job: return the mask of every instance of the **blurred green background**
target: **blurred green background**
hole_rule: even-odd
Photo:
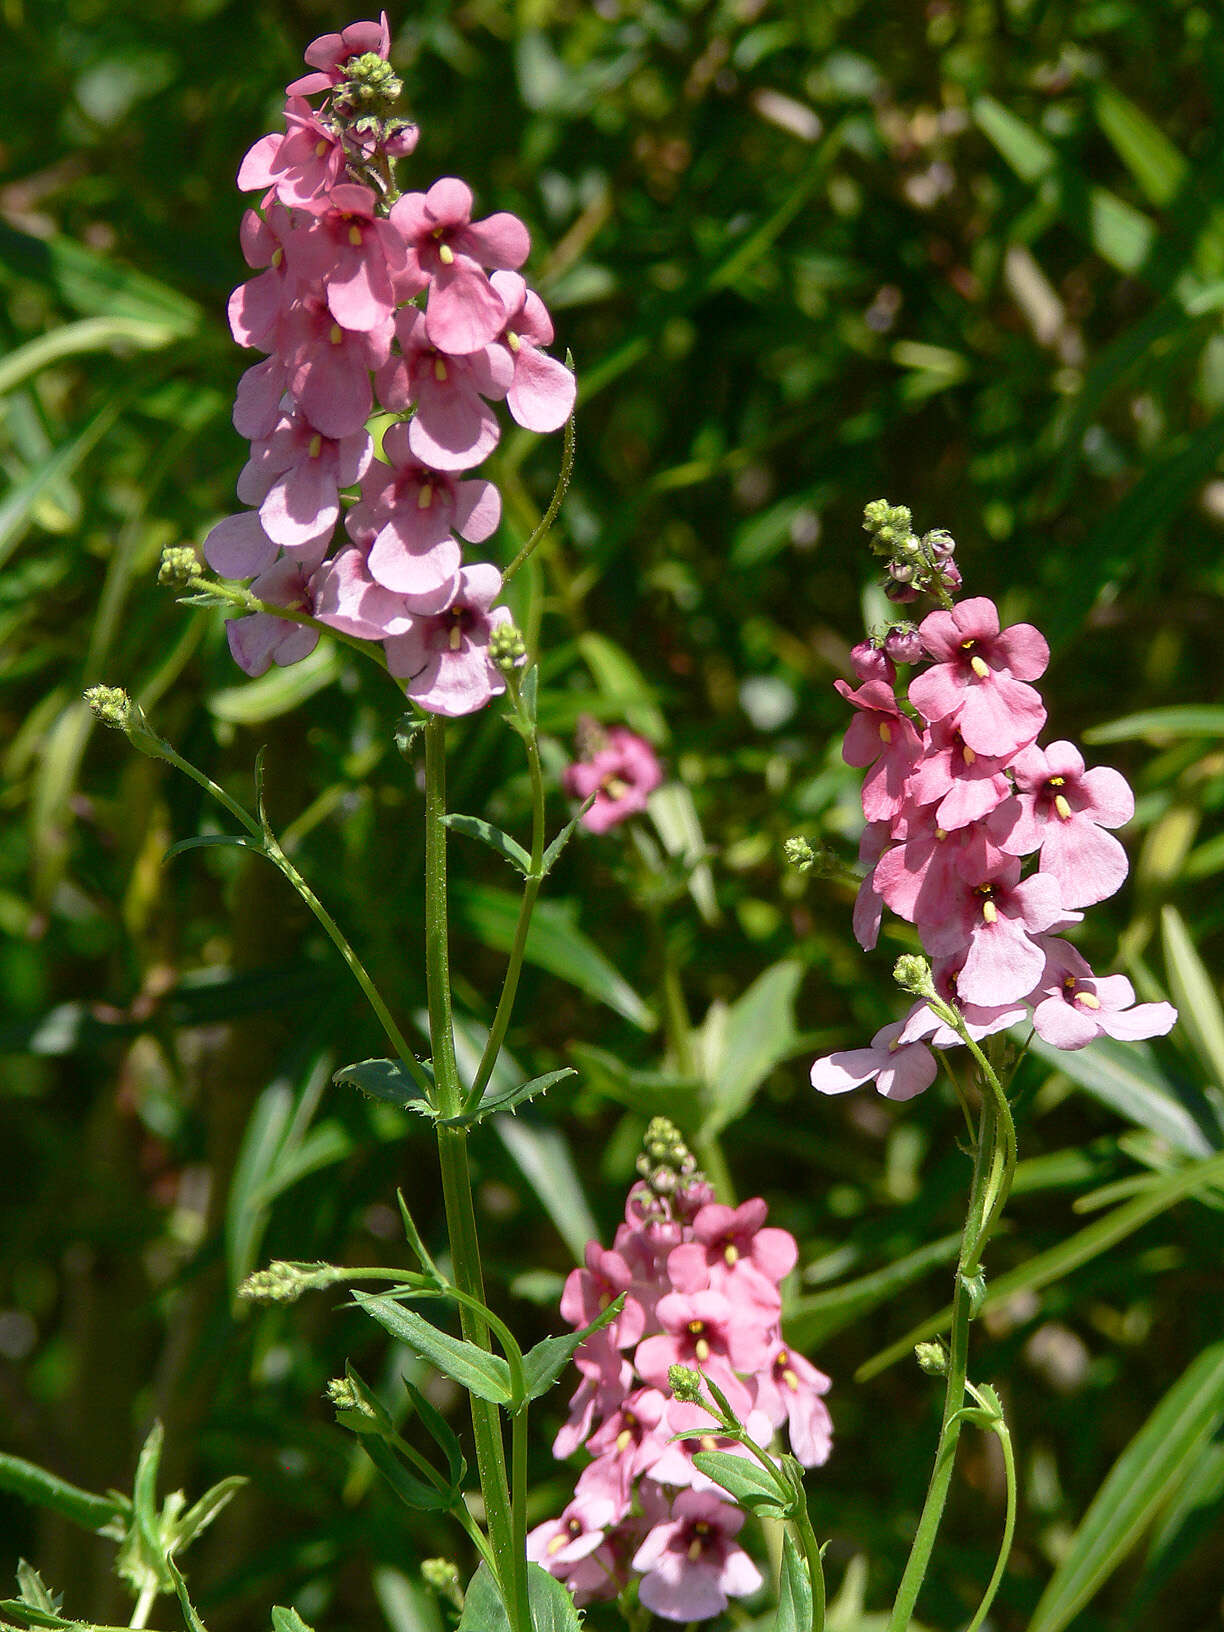
[[[1224,33],[1216,8],[1183,0],[821,0],[426,2],[390,16],[420,143],[403,185],[464,175],[483,207],[519,211],[534,235],[530,266],[580,376],[577,471],[559,531],[515,585],[515,614],[542,655],[554,826],[566,815],[555,778],[583,711],[647,731],[674,778],[651,837],[575,842],[552,877],[510,1044],[525,1076],[574,1062],[581,1078],[475,1142],[493,1298],[531,1340],[558,1326],[555,1296],[592,1223],[609,1240],[651,1110],[723,1138],[737,1194],[762,1193],[802,1246],[789,1339],[833,1374],[836,1454],[808,1483],[834,1589],[861,1556],[869,1609],[890,1602],[929,1473],[939,1404],[908,1359],[855,1383],[854,1370],[944,1304],[968,1171],[946,1089],[898,1109],[865,1092],[817,1104],[805,1078],[812,1053],[861,1043],[900,1008],[887,976],[901,932],[867,958],[850,939],[847,889],[786,873],[779,847],[796,830],[854,856],[857,781],[838,754],[848,647],[882,610],[858,523],[864,502],[885,495],[956,535],[967,588],[1048,632],[1050,737],[1074,736],[1136,784],[1132,880],[1082,926],[1087,956],[1182,1004],[1186,1024],[1157,1046],[1027,1060],[1018,1079],[1022,1177],[990,1270],[1011,1277],[977,1329],[974,1376],[1000,1385],[1017,1435],[1024,1504],[1013,1567],[990,1624],[1024,1628],[1102,1479],[1174,1381],[1221,1331],[1223,1195],[1187,1167],[1224,1144],[1224,1027],[1214,975],[1221,945],[1224,442]],[[455,1548],[455,1533],[395,1506],[323,1400],[346,1355],[392,1390],[405,1361],[369,1323],[319,1294],[293,1308],[234,1312],[236,1281],[268,1256],[402,1262],[396,1184],[436,1250],[444,1239],[427,1126],[328,1085],[332,1069],[383,1050],[350,979],[281,879],[255,859],[204,850],[162,864],[170,843],[219,826],[199,791],[90,725],[83,685],[125,684],[179,748],[244,800],[265,744],[271,820],[411,1023],[423,1006],[417,771],[394,748],[397,697],[377,671],[336,648],[252,684],[231,665],[218,613],[179,606],[154,580],[164,545],[196,541],[230,509],[245,449],[228,421],[241,354],[223,320],[241,265],[234,173],[314,36],[352,19],[330,5],[3,3],[7,107],[1,142],[0,715],[5,839],[0,851],[0,1151],[0,1446],[95,1490],[124,1486],[152,1418],[167,1425],[166,1476],[192,1493],[230,1472],[252,1482],[185,1561],[195,1601],[215,1632],[259,1623],[274,1599],[329,1627],[428,1632],[444,1623],[416,1585],[419,1559]],[[1217,1412],[1187,1451],[1164,1507],[1074,1627],[1198,1632],[1223,1623],[1224,1457]],[[933,1628],[964,1624],[991,1569],[1003,1512],[998,1462],[973,1435],[919,1614]],[[109,1546],[0,1495],[0,1587],[28,1556],[78,1617],[123,1619]],[[456,959],[463,1024],[487,1022],[500,977],[513,875],[486,850],[455,839]],[[520,745],[493,710],[452,730],[451,803],[521,833],[527,805]],[[497,558],[508,561],[549,499],[561,444],[507,433],[491,470],[507,499]],[[574,1474],[548,1458],[564,1391],[536,1411],[536,1520],[558,1510]],[[703,1035],[695,1061],[669,1055],[657,1019],[669,969]],[[1153,1205],[1102,1251],[1040,1256],[1143,1196]],[[871,1626],[845,1597],[837,1632]]]

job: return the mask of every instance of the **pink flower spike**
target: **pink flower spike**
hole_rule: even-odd
[[[724,1611],[730,1598],[748,1596],[762,1585],[761,1574],[735,1539],[744,1521],[744,1514],[712,1494],[683,1489],[676,1498],[669,1521],[655,1525],[633,1558],[633,1568],[643,1575],[639,1595],[644,1606],[665,1619],[681,1622],[710,1618]]]
[[[1043,751],[1034,744],[1022,751],[1012,765],[1017,790],[993,815],[989,829],[1000,849],[1013,856],[1025,856],[1040,848],[1042,870],[1058,879],[1066,907],[1081,908],[1103,901],[1119,889],[1129,869],[1123,845],[1103,829],[1123,826],[1134,814],[1134,796],[1122,775],[1108,766],[1085,771],[1083,759],[1072,743],[1059,740]]]
[[[1034,740],[1045,721],[1045,709],[1037,692],[1024,682],[1041,677],[1049,663],[1049,646],[1032,625],[1020,624],[1001,632],[997,610],[989,598],[980,597],[962,601],[950,611],[931,612],[919,627],[919,635],[936,664],[910,681],[909,699],[928,722],[953,718],[972,751],[997,758],[1007,757]]]
[[[449,716],[461,716],[475,711],[505,690],[505,679],[488,658],[489,635],[494,627],[511,619],[508,608],[491,606],[501,588],[501,575],[493,565],[482,563],[460,570],[460,585],[454,600],[442,614],[417,619],[410,631],[386,640],[385,647],[390,673],[407,681],[405,692],[426,710]]]
[[[1164,1001],[1135,1005],[1133,985],[1123,976],[1096,977],[1088,964],[1071,944],[1057,939],[1046,941],[1047,960],[1038,991],[1033,994],[1035,1005],[1033,1023],[1039,1035],[1052,1046],[1069,1051],[1078,1049],[1103,1034],[1122,1040],[1138,1040],[1167,1034],[1177,1020],[1177,1010]]]
[[[923,1042],[902,1043],[901,1038],[904,1022],[892,1022],[876,1033],[869,1048],[838,1052],[817,1060],[811,1070],[812,1086],[823,1094],[840,1094],[875,1079],[880,1095],[896,1101],[908,1100],[923,1092],[934,1081],[938,1069],[936,1060]]]

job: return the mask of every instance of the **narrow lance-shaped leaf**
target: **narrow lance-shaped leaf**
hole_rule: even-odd
[[[773,1632],[811,1632],[813,1617],[813,1602],[811,1586],[805,1562],[792,1536],[788,1533],[785,1538],[779,1589],[778,1611]]]
[[[356,1303],[394,1337],[469,1392],[493,1403],[504,1405],[511,1401],[509,1369],[504,1359],[486,1352],[473,1344],[449,1335],[388,1297],[355,1291],[353,1296]]]
[[[552,1387],[576,1350],[587,1337],[610,1324],[620,1313],[624,1306],[625,1294],[621,1294],[587,1326],[573,1333],[547,1338],[535,1345],[523,1358],[527,1400],[536,1398]]]
[[[552,1071],[513,1088],[488,1093],[472,1111],[454,1117],[434,1119],[442,1126],[476,1126],[498,1111],[511,1110],[545,1092],[551,1087],[577,1074],[572,1066]]]
[[[468,815],[451,813],[444,817],[445,824],[460,834],[480,840],[525,876],[530,872],[531,860],[529,853],[515,840],[486,820]]]

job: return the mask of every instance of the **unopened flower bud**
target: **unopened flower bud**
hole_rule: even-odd
[[[303,1263],[275,1260],[265,1268],[254,1272],[240,1284],[237,1295],[244,1300],[255,1302],[294,1302],[306,1291],[327,1287],[344,1278],[344,1271],[326,1263]]]
[[[894,582],[903,585],[911,584],[915,580],[916,569],[913,563],[909,561],[893,559],[889,563],[887,570]]]
[[[201,564],[195,550],[189,545],[170,545],[163,550],[157,578],[159,585],[176,588],[185,587],[201,570]]]
[[[951,534],[944,529],[935,529],[925,534],[922,541],[923,545],[930,556],[941,561],[949,559],[955,553],[956,545]]]
[[[402,93],[402,82],[388,61],[376,52],[367,52],[358,57],[350,58],[345,67],[346,81],[336,89],[336,102],[362,111],[388,115],[393,112]]]
[[[346,1378],[332,1378],[327,1383],[327,1394],[330,1402],[337,1411],[357,1411],[373,1416],[365,1407],[351,1381]]]
[[[704,1403],[703,1386],[701,1374],[696,1370],[677,1364],[672,1364],[668,1370],[668,1384],[674,1399],[687,1403]]]
[[[127,730],[134,706],[129,694],[122,688],[95,684],[84,692],[84,699],[96,718],[105,725],[114,729]]]
[[[954,561],[948,560],[943,563],[938,575],[938,581],[944,590],[951,594],[955,594],[961,589],[963,580],[958,566]]]
[[[915,1357],[920,1368],[929,1375],[936,1376],[946,1375],[948,1360],[947,1354],[943,1344],[937,1341],[928,1341],[915,1344]]]
[[[445,1558],[430,1558],[422,1561],[420,1569],[423,1582],[432,1592],[450,1602],[457,1610],[462,1611],[464,1597],[457,1565],[452,1560]]]
[[[893,978],[901,988],[923,998],[934,998],[938,996],[932,977],[930,964],[926,958],[917,954],[905,954],[898,958],[894,966]]]
[[[817,854],[807,839],[800,835],[786,839],[783,848],[785,858],[788,864],[801,872],[810,871],[817,859]]]
[[[488,648],[490,660],[502,673],[508,673],[522,664],[526,657],[526,646],[521,633],[513,623],[500,623],[490,631]]]
[[[885,586],[885,594],[890,601],[903,604],[910,602],[917,598],[918,590],[911,584],[905,584],[890,580]]]
[[[910,665],[921,661],[926,654],[924,646],[916,628],[909,624],[900,624],[892,627],[888,632],[884,641],[884,651],[893,662]]]

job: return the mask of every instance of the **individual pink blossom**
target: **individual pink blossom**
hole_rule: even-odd
[[[1077,1050],[1102,1034],[1127,1041],[1167,1034],[1177,1019],[1177,1011],[1166,1002],[1136,1004],[1132,983],[1122,975],[1097,977],[1079,953],[1069,943],[1056,939],[1046,941],[1046,963],[1037,992],[1033,993],[1035,1029],[1045,1042],[1064,1050]]]
[[[593,1240],[585,1249],[585,1268],[573,1270],[567,1278],[560,1302],[560,1314],[576,1328],[591,1324],[622,1293],[628,1293],[633,1283],[633,1274],[625,1258],[614,1250],[606,1250]],[[618,1348],[632,1347],[639,1341],[644,1331],[645,1317],[641,1304],[635,1297],[628,1295],[620,1314],[606,1329]]]
[[[735,1540],[746,1516],[713,1494],[686,1490],[677,1495],[670,1520],[655,1525],[633,1558],[633,1568],[643,1576],[639,1591],[641,1602],[654,1613],[668,1620],[683,1622],[712,1617],[726,1609],[729,1598],[749,1596],[763,1584],[759,1570]]]
[[[246,262],[260,274],[238,286],[230,296],[227,309],[231,331],[236,342],[243,346],[270,352],[275,351],[282,334],[282,326],[298,295],[298,281],[291,273],[284,249],[291,232],[291,215],[283,206],[272,204],[262,217],[252,210],[245,213],[240,230],[240,242]]]
[[[921,754],[921,743],[912,723],[900,710],[891,686],[880,680],[868,680],[856,692],[845,681],[837,680],[834,687],[858,712],[847,727],[841,755],[848,765],[870,767],[862,785],[862,806],[868,821],[890,820],[904,804],[907,782]]]
[[[397,312],[396,327],[399,349],[378,372],[376,383],[381,403],[386,409],[399,412],[415,406],[415,412],[408,426],[408,445],[414,457],[424,464],[443,471],[466,470],[481,462],[496,446],[500,433],[497,420],[487,401],[503,399],[514,375],[506,349],[492,344],[465,357],[441,353],[427,335],[425,313],[412,305]]]
[[[338,131],[317,116],[309,104],[299,97],[291,97],[285,108],[286,132],[265,135],[247,152],[239,168],[237,183],[240,192],[271,190],[284,207],[309,210],[325,205],[328,193],[347,175],[343,141]]]
[[[798,1461],[808,1467],[822,1465],[829,1459],[832,1447],[832,1421],[823,1397],[831,1387],[831,1379],[794,1350],[780,1343],[772,1354],[768,1372],[761,1375],[757,1387],[757,1405],[775,1427],[787,1425],[791,1448]]]
[[[371,54],[388,60],[390,51],[390,33],[387,15],[383,10],[379,22],[361,21],[351,23],[338,33],[325,34],[313,40],[304,53],[304,60],[317,72],[300,77],[287,88],[286,94],[292,96],[307,96],[330,89],[346,79],[345,68],[351,58]]]
[[[648,797],[663,781],[663,771],[651,746],[645,739],[625,727],[614,726],[598,733],[597,745],[590,757],[571,763],[563,774],[564,789],[572,797],[584,800],[595,794],[594,804],[582,816],[583,825],[593,832],[601,833],[646,809]]]
[[[978,825],[948,832],[937,824],[933,807],[918,807],[907,819],[905,841],[882,852],[872,874],[874,888],[896,915],[920,926],[942,924],[948,916],[948,903],[959,897],[964,876],[969,872],[984,873],[992,861],[1001,855]]]
[[[964,741],[958,725],[943,719],[929,727],[924,739],[921,759],[917,762],[907,784],[907,795],[917,806],[935,805],[934,820],[939,828],[950,831],[962,828],[987,816],[1010,797],[1012,787],[1004,773],[1009,759],[975,753]]]
[[[957,978],[959,996],[973,1003],[1004,1004],[1025,996],[1039,979],[1045,960],[1039,935],[1080,919],[1081,915],[1064,909],[1056,879],[1040,871],[1022,880],[1019,860],[1001,855],[976,866],[967,866],[950,882],[939,915],[935,918],[933,904],[927,903],[932,916],[920,922],[925,946],[936,955],[957,956],[967,947]]]
[[[795,1267],[799,1251],[794,1237],[788,1231],[763,1226],[769,1210],[763,1199],[755,1197],[734,1209],[716,1202],[703,1207],[697,1214],[692,1225],[693,1240],[676,1247],[667,1259],[668,1274],[677,1291],[692,1292],[708,1287],[734,1299],[742,1288],[753,1301],[775,1311],[780,1304],[780,1284]]]
[[[616,1505],[611,1500],[586,1493],[576,1497],[557,1519],[547,1521],[534,1529],[527,1538],[527,1559],[540,1565],[564,1580],[570,1567],[594,1552],[603,1543],[606,1531],[617,1519]]]
[[[393,319],[389,316],[375,328],[359,331],[346,329],[336,321],[325,301],[317,295],[303,295],[296,303],[285,325],[283,348],[277,348],[287,364],[287,389],[310,422],[326,436],[338,438],[363,430],[373,405],[369,373],[387,360],[394,331]]]
[[[209,566],[223,578],[237,580],[253,578],[267,571],[279,555],[278,545],[267,535],[257,511],[245,511],[225,518],[212,528],[203,541],[202,551]]]
[[[514,216],[503,211],[476,222],[471,221],[472,193],[458,178],[448,177],[435,182],[427,193],[407,193],[392,207],[391,220],[407,247],[407,260],[399,285],[405,298],[428,289],[427,332],[432,342],[444,352],[460,355],[469,354],[489,345],[501,333],[505,315],[503,303],[483,268],[516,269],[526,258],[531,244],[525,226]]]
[[[360,482],[372,460],[372,443],[364,429],[339,439],[325,437],[298,411],[283,414],[270,436],[253,441],[251,456],[238,481],[238,498],[258,508],[266,534],[285,549],[309,548],[316,540],[329,540],[340,514],[339,491]]]
[[[734,1408],[743,1416],[751,1406],[751,1399],[736,1372],[755,1372],[764,1362],[768,1347],[768,1320],[751,1300],[737,1299],[734,1303],[722,1293],[707,1290],[686,1294],[672,1292],[660,1298],[655,1313],[663,1332],[643,1339],[634,1355],[634,1366],[646,1382],[661,1389],[667,1386],[669,1369],[673,1364],[700,1370],[713,1376]]]
[[[640,1387],[624,1398],[621,1408],[608,1415],[586,1441],[586,1449],[597,1459],[580,1475],[578,1488],[612,1496],[617,1502],[621,1513],[628,1510],[633,1483],[669,1454],[671,1429],[668,1419],[668,1400],[660,1390]]]
[[[364,332],[382,328],[392,319],[398,300],[391,277],[404,267],[405,246],[391,223],[376,214],[376,196],[368,186],[347,182],[332,187],[324,209],[306,216],[286,237],[284,247],[289,270],[303,285],[323,287],[328,307],[335,321],[345,329]]]
[[[319,567],[312,581],[316,618],[330,627],[358,638],[380,641],[389,636],[406,633],[413,627],[416,616],[404,598],[376,583],[370,575],[365,551],[350,546]]]
[[[934,611],[923,620],[918,632],[935,665],[910,680],[909,699],[928,722],[954,718],[965,742],[975,753],[1004,758],[1034,740],[1046,720],[1045,710],[1037,691],[1025,682],[1041,677],[1049,662],[1049,648],[1043,636],[1031,625],[1019,624],[1001,632],[997,608],[987,597],[962,601],[949,611]]]
[[[540,297],[528,288],[521,276],[510,270],[493,271],[490,282],[503,303],[504,317],[499,336],[512,362],[513,374],[506,401],[513,418],[523,427],[539,434],[559,430],[572,413],[576,395],[576,378],[565,365],[540,349],[554,342],[553,323]]]
[[[275,664],[283,668],[308,656],[318,642],[318,631],[311,626],[280,618],[271,613],[260,612],[229,620],[226,624],[227,641],[235,662],[251,677],[258,677]],[[250,586],[251,592],[260,600],[289,609],[312,612],[312,602],[308,578],[299,563],[283,557],[258,576]]]
[[[1017,999],[1001,1004],[977,1004],[967,1001],[957,989],[964,954],[958,957],[937,960],[932,967],[932,977],[937,992],[944,1001],[958,1011],[971,1037],[978,1040],[1021,1022],[1028,1012],[1026,1001]],[[961,1045],[959,1032],[938,1018],[928,1004],[920,1000],[913,1005],[905,1018],[900,1037],[902,1043],[922,1041],[935,1048],[951,1048]]]
[[[692,1402],[673,1400],[668,1404],[663,1428],[667,1436],[661,1455],[647,1466],[646,1477],[656,1483],[677,1488],[716,1493],[725,1501],[722,1487],[697,1467],[692,1458],[700,1451],[719,1451],[755,1464],[755,1458],[740,1441],[720,1435],[718,1426],[704,1406]],[[764,1411],[755,1406],[744,1419],[744,1427],[749,1437],[758,1445],[767,1446],[773,1438],[774,1425]]]
[[[816,1060],[811,1069],[812,1086],[823,1094],[839,1094],[874,1080],[881,1096],[897,1101],[909,1100],[926,1090],[937,1076],[937,1063],[929,1048],[922,1041],[902,1042],[903,1021],[889,1024],[877,1031],[869,1047],[838,1052]]]
[[[1129,867],[1123,846],[1104,829],[1123,826],[1134,814],[1134,796],[1122,775],[1108,766],[1085,770],[1083,758],[1072,743],[1059,740],[1043,750],[1032,744],[1017,755],[1012,765],[1017,791],[999,807],[989,826],[998,848],[1013,856],[1025,856],[1039,849],[1041,869],[1058,879],[1065,906],[1079,908],[1105,900],[1121,886]]]
[[[466,715],[505,691],[505,678],[488,657],[491,629],[510,621],[510,609],[491,605],[501,591],[501,575],[493,565],[482,563],[460,570],[460,587],[446,611],[417,619],[410,630],[384,642],[390,673],[406,681],[406,694],[428,711],[450,716]]]

